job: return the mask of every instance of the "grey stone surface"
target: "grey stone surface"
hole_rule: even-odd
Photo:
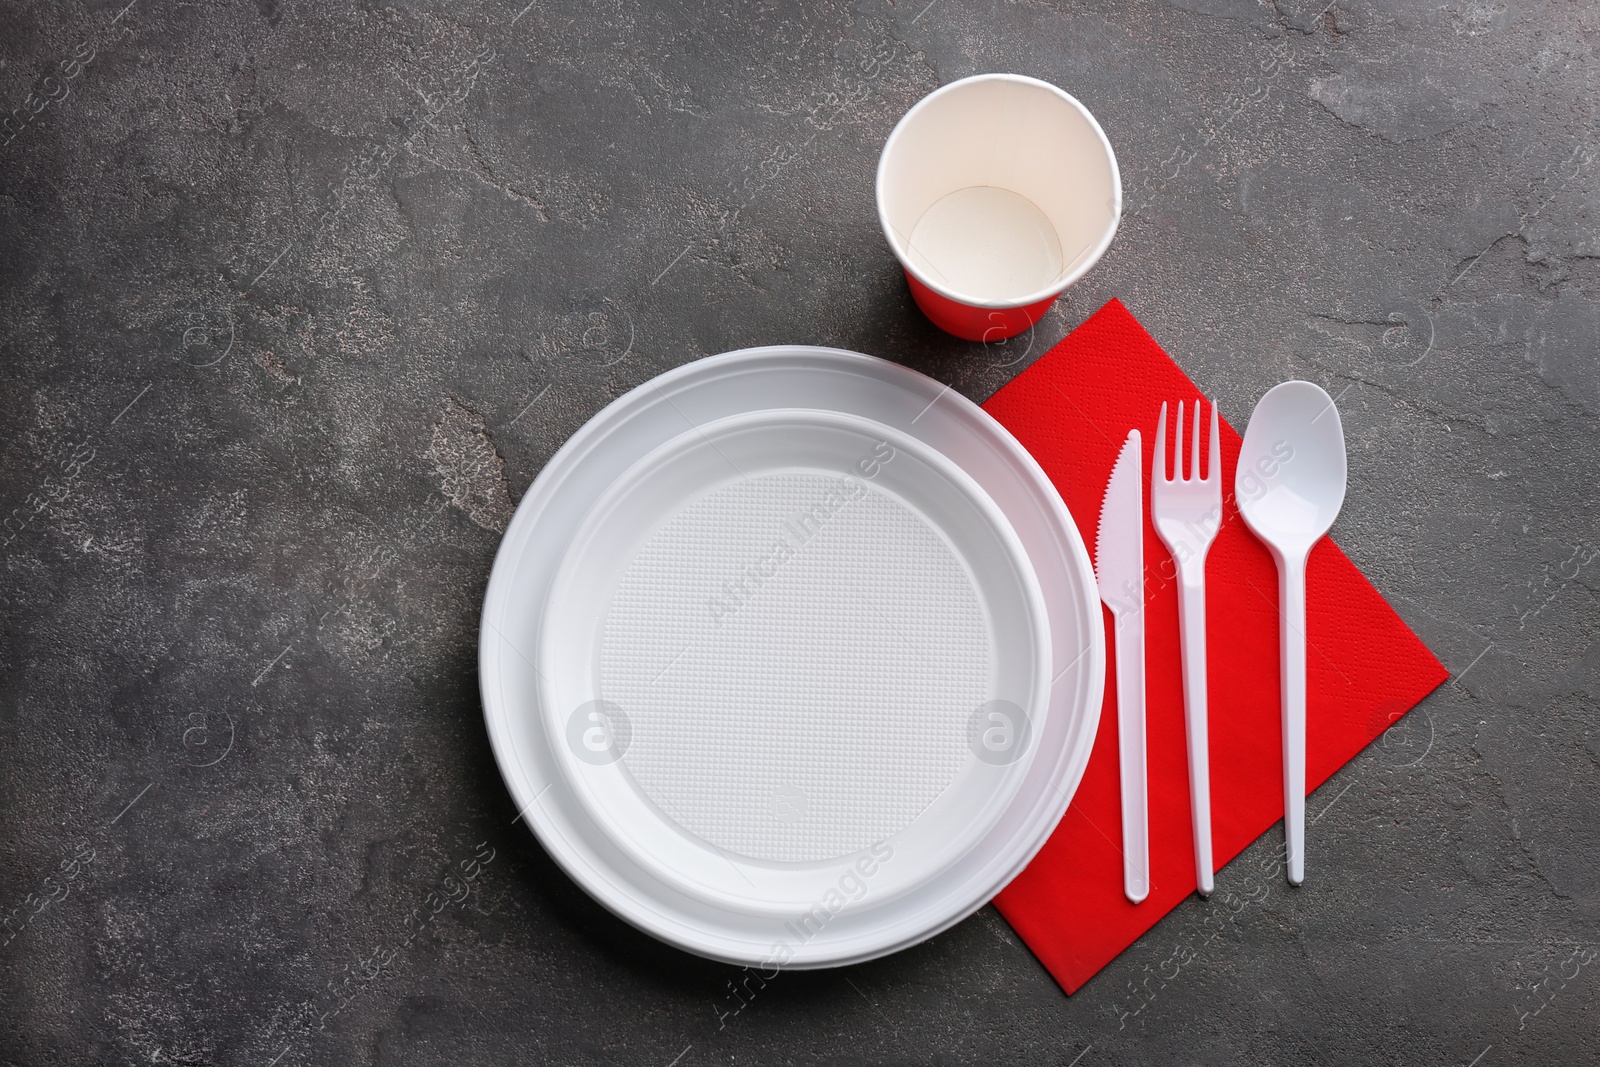
[[[481,2],[351,7],[286,0],[185,5],[94,0],[0,11],[0,207],[0,511],[4,511],[0,691],[0,1056],[5,1063],[571,1063],[1586,1064],[1600,1061],[1600,491],[1599,9],[1585,3],[1263,4],[1248,0],[1081,5],[916,0],[739,5]],[[614,920],[564,877],[515,818],[487,748],[474,675],[476,618],[499,530],[551,452],[609,400],[660,371],[721,350],[774,341],[838,344],[907,362],[982,400],[1110,297],[1119,296],[1238,423],[1264,389],[1290,375],[1326,382],[1344,411],[1355,476],[1336,536],[1457,677],[1313,797],[1315,877],[1293,892],[1269,872],[1270,836],[1217,879],[1248,904],[1198,950],[1207,904],[1191,899],[1069,1000],[991,908],[915,950],[846,971],[781,976],[734,1015],[733,970],[680,955]],[[1063,85],[1095,109],[1120,154],[1132,212],[1111,252],[1030,337],[987,349],[943,337],[917,315],[876,228],[871,182],[878,145],[907,106],[940,83],[987,69],[1026,72]]]

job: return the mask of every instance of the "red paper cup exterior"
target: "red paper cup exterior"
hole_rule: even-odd
[[[914,301],[927,317],[942,330],[965,340],[987,342],[1003,340],[1017,335],[1031,328],[1046,312],[1059,294],[1053,295],[1035,303],[1017,307],[993,308],[964,304],[941,295],[918,280],[910,271],[905,271],[906,276]]]
[[[1055,85],[1022,74],[979,74],[944,85],[917,102],[894,126],[880,154],[875,186],[879,220],[888,243],[904,269],[916,304],[935,325],[954,336],[977,342],[1000,341],[1026,332],[1040,319],[1060,293],[1091,269],[1112,241],[1122,214],[1121,179],[1114,152],[1097,120],[1081,102]],[[1087,241],[1054,278],[1038,278],[1029,286],[1020,278],[995,286],[955,284],[910,250],[910,238],[929,209],[955,191],[983,186],[1005,189],[1029,201],[1072,246]]]

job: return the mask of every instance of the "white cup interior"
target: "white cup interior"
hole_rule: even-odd
[[[1121,184],[1114,153],[1097,121],[1074,97],[1045,82],[1019,75],[991,74],[962,79],[935,91],[912,108],[890,134],[876,176],[878,206],[885,232],[899,260],[919,281],[952,300],[979,307],[1015,307],[1050,298],[1088,270],[1108,246],[1121,214]]]

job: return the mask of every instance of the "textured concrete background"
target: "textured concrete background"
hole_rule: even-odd
[[[354,8],[293,0],[178,4],[7,4],[0,18],[0,378],[3,641],[0,658],[0,1058],[9,1063],[1051,1063],[1584,1064],[1600,1061],[1600,494],[1595,487],[1600,413],[1600,10],[1578,2],[1285,3],[1230,0],[1084,5],[915,0],[713,6],[499,0]],[[1069,1000],[991,909],[911,952],[846,971],[782,976],[740,1011],[725,968],[675,953],[612,919],[564,877],[514,818],[484,737],[475,677],[476,614],[500,530],[542,464],[595,410],[656,373],[709,353],[766,342],[832,343],[908,362],[982,400],[1110,297],[1119,296],[1238,423],[1269,385],[1292,375],[1322,381],[1340,400],[1352,454],[1352,491],[1335,535],[1457,677],[1311,799],[1317,877],[1292,893],[1270,872],[1271,838],[1218,876],[1235,904],[1188,902]],[[877,232],[870,185],[877,148],[900,113],[938,84],[990,69],[1028,73],[1062,84],[1096,111],[1121,157],[1131,213],[1110,253],[1029,338],[987,349],[941,336],[919,317]],[[1203,943],[1202,920],[1228,906],[1227,935]]]

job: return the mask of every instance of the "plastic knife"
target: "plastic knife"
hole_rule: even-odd
[[[1147,897],[1150,883],[1146,746],[1143,558],[1144,524],[1141,435],[1135,428],[1128,435],[1111,472],[1102,503],[1096,541],[1095,568],[1100,597],[1112,613],[1115,624],[1115,655],[1124,878],[1124,894],[1136,905]]]

